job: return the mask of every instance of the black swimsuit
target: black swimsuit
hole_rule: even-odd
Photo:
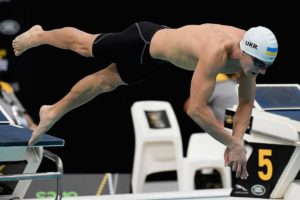
[[[160,69],[164,68],[162,65],[168,62],[162,60],[151,58],[149,50],[150,42],[153,36],[158,30],[163,29],[168,27],[162,25],[158,25],[150,22],[139,22],[130,26],[126,29],[121,32],[115,33],[103,33],[98,36],[95,40],[93,44],[93,55],[100,63],[104,67],[112,63],[116,63],[118,72],[123,81],[128,84],[131,84],[148,78]]]

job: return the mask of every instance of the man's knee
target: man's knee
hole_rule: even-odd
[[[100,82],[101,86],[103,92],[109,92],[115,89],[115,87],[116,89],[118,85],[117,85],[112,82],[104,80],[103,80]]]
[[[98,86],[101,88],[102,92],[107,92],[111,91],[115,89],[119,86],[122,85],[126,85],[126,84],[121,78],[117,70],[116,65],[114,62],[107,67],[93,74],[95,77],[98,83]]]
[[[110,76],[106,76],[101,78],[99,84],[101,88],[102,92],[109,92],[115,89],[119,86],[123,84],[122,83],[114,79]]]
[[[77,34],[73,34],[73,36],[74,37],[70,38],[70,45],[72,50],[83,56],[88,57],[92,57],[92,45],[94,40],[96,36],[88,33],[83,32],[78,30]]]

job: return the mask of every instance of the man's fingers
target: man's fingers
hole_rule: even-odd
[[[237,161],[233,161],[232,164],[232,171],[236,171],[238,166],[236,165],[238,165]]]
[[[232,149],[228,148],[225,150],[224,155],[225,166],[230,166],[232,171],[236,173],[235,176],[236,178],[247,179],[248,174],[247,169],[246,167],[247,163],[245,152],[246,151],[242,151],[243,149],[236,148],[232,147]]]
[[[224,166],[227,167],[228,165],[228,161],[226,159],[224,162]]]
[[[229,155],[228,148],[227,148],[224,153],[224,163],[225,167],[228,166],[229,162]]]
[[[236,167],[237,165],[236,172],[236,178],[239,178],[241,176],[242,164],[238,161],[236,161]]]
[[[224,163],[225,167],[229,165],[229,161],[228,156],[224,155]]]
[[[247,178],[249,175],[247,171],[247,162],[245,162],[247,161],[243,162],[242,169],[241,179],[247,179]]]
[[[233,163],[232,161],[228,161],[227,164],[228,167],[232,167]]]

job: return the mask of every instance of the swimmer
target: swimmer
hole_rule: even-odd
[[[224,155],[225,166],[230,166],[235,173],[237,178],[245,179],[248,177],[246,151],[243,141],[243,135],[249,123],[254,102],[257,75],[266,73],[267,69],[275,60],[278,49],[276,37],[270,29],[260,26],[251,28],[246,31],[236,27],[218,24],[187,25],[177,28],[172,28],[145,21],[132,24],[122,31],[113,33],[90,34],[71,27],[49,30],[44,30],[41,26],[37,25],[15,38],[12,43],[15,55],[19,56],[27,50],[31,48],[46,44],[59,48],[71,50],[85,57],[91,57],[97,60],[99,65],[99,71],[84,77],[72,87],[69,93],[53,105],[45,105],[40,108],[40,121],[37,128],[33,132],[28,145],[34,145],[46,131],[50,129],[60,118],[73,109],[93,99],[99,94],[112,91],[121,85],[129,85],[153,76],[161,70],[167,62],[177,67],[193,71],[191,83],[189,105],[187,111],[188,115],[204,130],[217,140],[227,146]],[[216,76],[220,73],[239,73],[239,103],[234,120],[233,132],[229,134],[218,121],[208,105],[208,101],[213,93],[216,82]]]

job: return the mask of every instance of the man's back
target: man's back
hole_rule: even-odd
[[[221,48],[225,48],[230,52],[234,45],[239,44],[245,32],[244,30],[230,26],[215,24],[204,24],[200,25],[189,25],[185,26],[175,29],[163,29],[157,32],[152,39],[150,49],[150,53],[154,58],[158,58],[163,60],[167,60],[175,65],[184,69],[190,70],[194,70],[198,61],[201,56],[204,56],[208,49]]]

